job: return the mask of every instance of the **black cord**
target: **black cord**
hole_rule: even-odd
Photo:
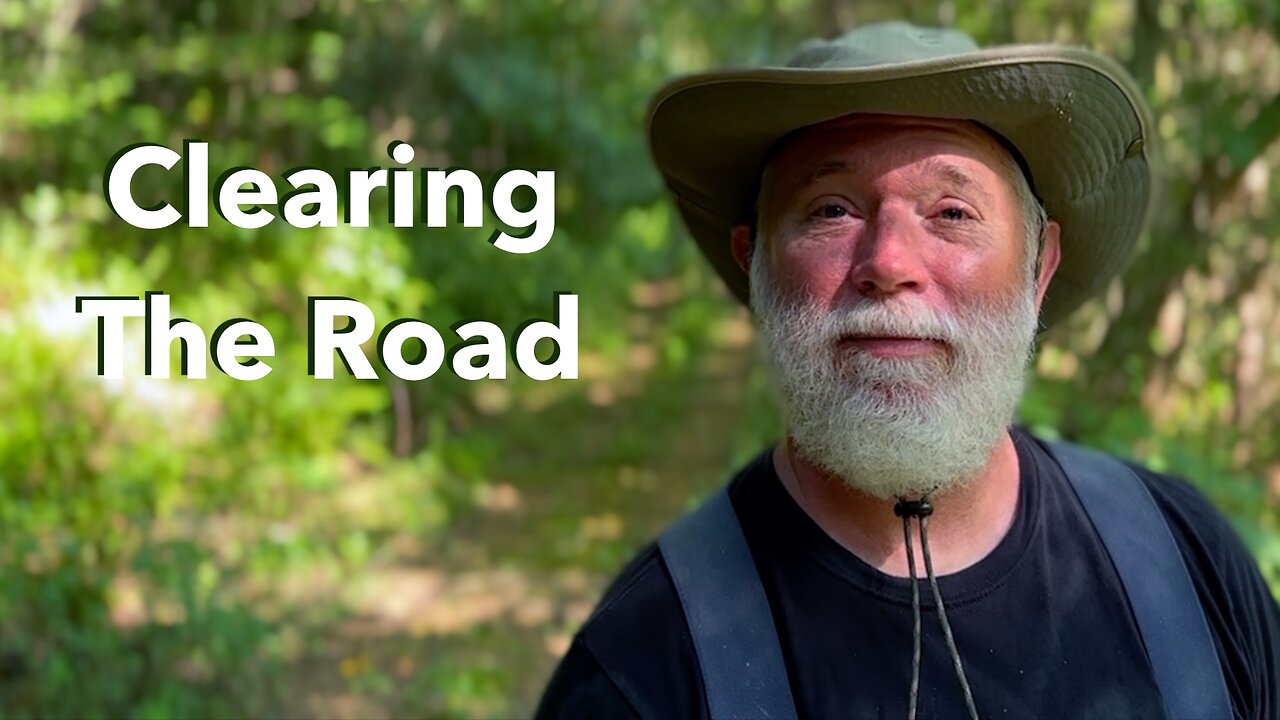
[[[926,574],[931,586],[947,646],[957,675],[971,720],[980,720],[949,623],[933,567],[927,533],[928,519],[934,509],[926,496],[917,500],[900,499],[894,508],[895,514],[903,519],[904,540],[912,591],[913,630],[912,678],[910,687],[908,720],[915,720],[918,707],[919,680],[921,669],[921,616],[917,576],[909,520],[914,516],[919,522]]]
[[[922,542],[922,551],[926,568],[926,572],[933,592],[945,638],[963,694],[970,718],[974,720],[979,720],[971,690],[962,666],[960,658],[947,617],[944,605],[932,565],[927,533],[928,515],[920,517],[920,527]]]
[[[909,696],[909,705],[908,720],[916,720],[921,660],[921,616],[918,586],[909,522],[909,516],[903,514],[903,530],[908,564],[911,581],[913,620],[913,642],[912,673]]]

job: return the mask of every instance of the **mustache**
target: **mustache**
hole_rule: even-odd
[[[937,311],[920,302],[896,299],[892,300],[868,300],[858,301],[823,314],[818,319],[817,334],[820,340],[833,342],[852,337],[896,337],[934,340],[953,346],[962,341],[962,323],[956,318],[946,313]]]

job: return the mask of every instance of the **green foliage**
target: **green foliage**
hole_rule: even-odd
[[[156,2],[0,1],[0,717],[494,716],[527,713],[557,653],[606,578],[674,514],[778,434],[765,374],[753,365],[746,323],[688,243],[648,161],[641,133],[649,94],[673,73],[776,59],[802,37],[904,13],[919,22],[953,22],[985,41],[1084,41],[1129,63],[1155,108],[1168,177],[1155,229],[1123,282],[1048,339],[1022,414],[1029,425],[1144,459],[1198,482],[1232,516],[1280,591],[1280,423],[1277,220],[1270,216],[1280,123],[1280,16],[1264,1],[1138,0],[1131,4],[1073,1],[923,3],[669,0],[648,3],[338,0]],[[138,141],[180,146],[193,137],[209,141],[213,171],[248,164],[278,176],[301,163],[330,171],[384,164],[390,139],[412,142],[418,166],[467,166],[486,178],[509,166],[557,171],[557,237],[529,257],[497,252],[485,228],[239,229],[215,218],[208,229],[135,230],[113,216],[102,196],[103,171],[115,151]],[[422,384],[306,377],[306,297],[343,294],[369,304],[381,322],[413,316],[439,327],[482,317],[510,330],[529,317],[549,317],[555,290],[580,294],[582,381],[465,383],[443,373]],[[143,380],[139,361],[121,383],[95,376],[92,327],[72,312],[74,295],[139,295],[147,289],[171,293],[175,312],[210,329],[231,316],[257,319],[276,336],[274,372],[261,382]],[[140,198],[183,204],[179,173],[145,172],[134,186]],[[127,337],[130,358],[141,357],[140,331]]]

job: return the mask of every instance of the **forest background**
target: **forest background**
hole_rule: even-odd
[[[505,717],[531,714],[543,683],[610,576],[659,529],[777,435],[777,415],[754,351],[750,319],[721,289],[682,230],[647,158],[642,129],[648,97],[669,76],[713,67],[780,61],[798,40],[893,16],[960,27],[984,43],[1059,42],[1088,45],[1124,62],[1153,106],[1164,157],[1156,223],[1126,274],[1045,340],[1020,419],[1039,433],[1076,439],[1191,478],[1229,515],[1280,592],[1280,212],[1280,142],[1280,10],[1270,0],[884,0],[412,1],[396,0],[0,0],[0,717]],[[557,171],[557,235],[543,251],[524,257],[499,252],[486,242],[488,229],[360,228],[240,230],[216,218],[208,229],[135,230],[111,214],[102,197],[102,173],[114,152],[137,141],[179,147],[186,137],[210,142],[212,168],[250,165],[276,175],[302,163],[330,171],[383,164],[390,139],[413,143],[416,167],[545,168]],[[371,305],[380,321],[414,316],[444,329],[459,319],[486,318],[509,330],[530,317],[550,317],[554,290],[580,294],[581,380],[461,382],[444,371],[426,382],[313,380],[306,372],[306,297],[344,294]],[[261,321],[276,335],[276,371],[260,382],[156,380],[107,381],[94,375],[94,323],[74,314],[75,295],[139,295],[147,289],[171,293],[175,312],[209,328],[237,315]],[[177,173],[155,189],[183,197]]]

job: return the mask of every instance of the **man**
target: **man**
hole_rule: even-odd
[[[739,297],[748,296],[785,410],[787,438],[739,472],[723,495],[677,525],[626,568],[576,638],[543,697],[538,717],[910,717],[1280,717],[1280,612],[1247,551],[1211,504],[1184,482],[1063,445],[1051,446],[1010,426],[1039,324],[1057,321],[1117,273],[1143,226],[1151,194],[1148,111],[1122,69],[1085,51],[1048,47],[979,49],[960,33],[892,23],[861,28],[835,40],[806,46],[786,68],[705,75],[678,81],[658,94],[649,128],[654,156],[696,241]]]

